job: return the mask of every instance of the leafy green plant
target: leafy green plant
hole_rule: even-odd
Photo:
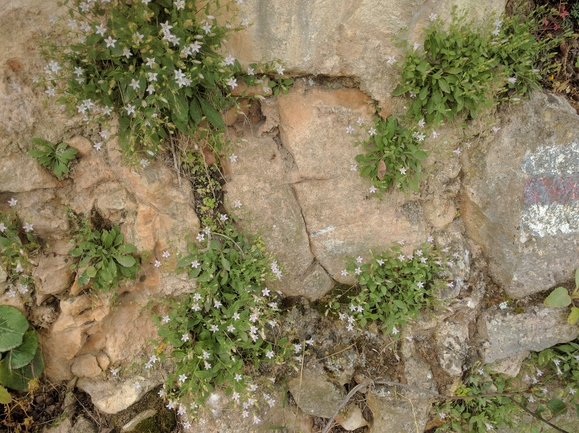
[[[32,149],[27,153],[37,159],[40,164],[52,170],[59,180],[60,180],[69,173],[69,165],[71,161],[75,159],[77,153],[77,149],[71,147],[66,143],[63,142],[55,146],[54,144],[49,141],[38,138],[32,138],[33,143],[37,145],[38,149]]]
[[[544,423],[558,431],[563,431],[554,424],[559,416],[563,415],[570,410],[575,410],[579,416],[579,405],[577,395],[579,388],[579,345],[577,340],[569,343],[561,344],[531,355],[522,365],[520,373],[514,378],[493,372],[487,373],[487,369],[476,366],[466,375],[463,383],[452,397],[437,405],[436,409],[439,425],[435,432],[474,432],[481,433],[497,428],[525,425],[525,431],[540,433],[538,425]],[[523,417],[531,417],[531,422]]]
[[[119,283],[124,279],[135,279],[140,266],[140,258],[136,256],[137,250],[133,244],[124,244],[124,237],[118,225],[110,229],[95,230],[91,228],[87,221],[76,219],[77,231],[73,238],[74,246],[69,252],[71,256],[79,258],[79,262],[71,265],[71,269],[77,269],[80,274],[78,278],[79,287],[89,286],[97,290],[105,291],[117,288]]]
[[[64,43],[56,46],[51,39],[45,43],[44,52],[49,62],[46,68],[46,78],[40,82],[48,87],[46,91],[50,96],[61,95],[58,101],[67,105],[71,114],[81,113],[86,121],[107,122],[114,111],[118,116],[120,124],[119,142],[126,157],[142,150],[147,158],[154,157],[162,146],[163,140],[178,131],[191,136],[200,130],[218,137],[225,126],[219,112],[233,104],[235,100],[230,93],[238,84],[238,78],[253,86],[257,73],[270,72],[258,65],[251,65],[246,74],[237,60],[229,54],[224,54],[224,43],[233,32],[241,30],[250,24],[246,20],[239,26],[233,26],[237,16],[236,7],[233,1],[210,0],[205,2],[193,0],[169,0],[122,2],[90,2],[65,0],[63,4],[69,7],[70,19],[56,22],[64,36]],[[231,19],[221,19],[222,15],[231,13]]]
[[[379,255],[372,257],[369,263],[364,263],[362,258],[351,259],[342,274],[344,275],[353,274],[357,280],[357,284],[329,303],[330,308],[339,314],[340,319],[347,323],[348,330],[353,330],[356,324],[362,327],[373,321],[385,332],[396,336],[409,320],[415,319],[423,309],[431,305],[436,291],[446,285],[453,285],[453,282],[445,283],[442,274],[444,267],[444,261],[430,243],[425,243],[408,256],[404,255],[397,244]],[[347,305],[347,313],[342,312],[342,305]]]
[[[38,345],[38,338],[35,330],[29,330],[30,326],[29,322],[17,308],[6,305],[0,305],[0,352],[2,356],[0,363],[0,385],[0,403],[8,404],[11,399],[3,386],[20,391],[27,391],[29,381],[39,377],[44,367],[43,357]]]
[[[561,308],[571,305],[571,310],[568,317],[568,323],[572,325],[576,324],[579,319],[579,308],[576,306],[579,305],[579,267],[575,273],[575,288],[570,296],[567,289],[563,287],[559,287],[553,290],[550,294],[544,301],[544,305],[548,307]]]
[[[421,171],[421,162],[429,155],[421,149],[421,142],[426,137],[421,132],[409,129],[402,125],[397,117],[391,116],[385,120],[376,117],[374,126],[369,129],[369,138],[362,142],[358,141],[355,145],[362,145],[367,153],[356,156],[356,160],[359,165],[359,172],[362,177],[368,177],[372,180],[374,187],[369,191],[379,196],[393,185],[397,185],[405,191],[409,190],[418,191],[419,182],[426,177]]]
[[[13,212],[8,213],[0,212],[0,263],[8,275],[10,282],[19,282],[19,291],[22,293],[27,293],[30,287],[34,286],[34,281],[30,274],[32,270],[30,264],[30,255],[40,247],[39,243],[33,232],[33,225],[28,223],[23,225],[17,215]]]
[[[431,24],[425,28],[425,40],[422,48],[417,44],[408,50],[401,68],[401,84],[394,90],[393,95],[411,95],[412,101],[406,113],[415,120],[425,119],[427,123],[439,124],[444,120],[452,120],[459,114],[465,113],[471,118],[476,117],[481,108],[492,106],[495,95],[505,99],[528,94],[531,89],[539,88],[539,81],[546,70],[540,71],[537,67],[554,54],[548,54],[549,50],[558,45],[562,39],[543,37],[538,40],[534,37],[540,27],[540,15],[545,13],[545,8],[539,8],[527,17],[512,16],[494,20],[494,29],[488,21],[478,29],[472,20],[467,20],[467,13],[458,13],[455,7],[448,27],[441,19],[434,16]]]
[[[281,275],[276,262],[272,262],[258,242],[252,242],[236,230],[233,225],[226,222],[218,232],[208,228],[198,233],[195,242],[188,242],[188,253],[179,259],[177,266],[177,273],[186,272],[197,287],[183,298],[170,303],[171,310],[167,315],[154,317],[159,327],[160,345],[169,347],[169,352],[160,356],[161,360],[170,359],[175,363],[176,369],[167,379],[164,394],[170,401],[193,401],[192,409],[202,407],[209,395],[218,388],[224,388],[237,407],[243,404],[245,417],[257,406],[260,396],[255,392],[261,380],[255,376],[259,365],[283,361],[287,355],[287,338],[278,338],[279,318],[278,295],[266,288],[266,280],[274,274]],[[265,402],[272,404],[270,396]],[[190,414],[195,417],[196,409]]]

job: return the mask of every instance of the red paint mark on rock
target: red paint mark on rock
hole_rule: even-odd
[[[574,175],[570,176],[544,176],[534,177],[530,179],[525,183],[524,192],[524,205],[530,205],[539,203],[542,204],[551,204],[555,203],[564,204],[570,204],[579,201],[579,175]]]

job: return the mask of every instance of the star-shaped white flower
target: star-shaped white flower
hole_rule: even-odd
[[[238,156],[233,153],[229,156],[229,160],[233,163],[235,163],[237,160]]]
[[[95,33],[97,34],[101,34],[99,35],[104,36],[105,33],[107,29],[104,25],[100,24],[95,29]]]
[[[110,36],[104,40],[107,48],[112,47],[114,48],[117,41],[117,40],[112,38],[112,36]]]

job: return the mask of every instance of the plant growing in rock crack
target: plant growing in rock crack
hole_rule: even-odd
[[[530,90],[538,88],[542,74],[548,74],[548,66],[541,71],[537,68],[555,54],[548,51],[559,45],[563,39],[544,37],[537,40],[536,35],[540,27],[540,17],[547,12],[545,7],[536,9],[529,17],[502,17],[491,24],[489,19],[478,30],[473,20],[467,20],[466,13],[453,10],[451,22],[447,24],[435,15],[431,15],[431,24],[425,28],[425,39],[422,47],[416,43],[407,50],[405,59],[401,66],[401,83],[393,92],[394,96],[409,95],[412,99],[406,115],[416,120],[425,119],[427,123],[439,124],[444,120],[452,120],[459,114],[465,113],[471,118],[476,117],[481,108],[492,106],[495,97],[507,100],[528,94]],[[408,46],[405,40],[401,45]]]
[[[188,253],[181,257],[177,265],[177,273],[186,272],[191,280],[195,280],[195,289],[183,299],[169,303],[170,312],[162,317],[156,315],[155,320],[159,327],[160,345],[168,347],[168,351],[160,355],[161,360],[169,359],[175,363],[175,371],[170,374],[161,394],[169,400],[169,407],[179,408],[179,413],[196,418],[211,393],[223,388],[234,405],[242,411],[242,416],[247,417],[263,402],[273,406],[274,398],[265,391],[265,385],[257,371],[263,365],[283,362],[288,356],[289,347],[286,338],[280,338],[278,323],[279,319],[278,294],[271,292],[266,286],[266,280],[274,275],[282,277],[278,267],[256,242],[252,242],[227,222],[223,221],[218,231],[207,228],[197,234],[196,241],[188,243]],[[257,414],[253,412],[253,422],[260,423]],[[158,360],[155,355],[148,363],[148,367]]]
[[[569,325],[575,325],[579,319],[579,308],[576,306],[579,305],[579,267],[575,272],[575,288],[570,296],[568,290],[564,287],[559,287],[553,290],[550,294],[544,301],[544,305],[548,307],[553,307],[557,308],[571,306],[571,310],[568,317],[568,321]]]
[[[44,53],[49,61],[46,67],[46,76],[40,81],[49,96],[60,96],[58,101],[67,105],[71,114],[81,113],[86,121],[108,122],[112,113],[117,113],[120,124],[119,142],[125,156],[133,158],[138,152],[144,152],[143,165],[163,147],[163,141],[177,131],[192,135],[199,130],[219,135],[225,126],[219,112],[236,102],[229,91],[238,86],[238,78],[250,85],[257,83],[257,73],[283,74],[283,68],[277,62],[273,71],[268,70],[261,64],[250,65],[245,75],[240,63],[229,54],[223,55],[225,41],[234,33],[250,25],[245,19],[240,26],[232,26],[237,17],[236,6],[230,1],[167,0],[122,2],[90,2],[78,0],[64,0],[63,4],[69,8],[70,19],[55,20],[65,38],[61,46],[48,39],[44,45]],[[223,24],[220,17],[230,12],[234,13],[232,19]]]
[[[27,153],[37,159],[40,164],[52,170],[56,177],[60,180],[69,173],[69,165],[75,158],[77,153],[77,149],[71,147],[66,143],[62,142],[55,146],[54,144],[49,141],[38,138],[33,138],[32,141],[38,148],[31,150]]]
[[[514,378],[496,373],[488,373],[485,368],[474,367],[466,377],[454,396],[446,397],[447,401],[436,406],[438,428],[435,432],[485,432],[496,428],[521,426],[524,421],[527,431],[540,432],[538,424],[543,423],[548,424],[554,431],[568,432],[555,424],[558,418],[572,408],[579,414],[579,403],[576,394],[579,387],[579,343],[575,341],[569,343],[561,344],[534,354],[523,363],[520,373]],[[522,415],[532,417],[530,424]]]
[[[370,192],[380,198],[384,192],[395,185],[406,191],[410,190],[418,191],[419,184],[425,177],[421,170],[421,163],[429,155],[421,149],[421,142],[426,136],[419,131],[410,129],[404,126],[395,115],[386,119],[376,118],[374,124],[368,131],[369,136],[364,142],[359,141],[355,143],[355,147],[361,145],[366,152],[356,156],[356,162],[360,165],[358,169],[362,177],[369,177],[373,183]]]
[[[25,295],[34,285],[34,281],[30,273],[32,272],[30,255],[36,251],[40,246],[37,238],[33,232],[33,225],[29,223],[22,224],[22,223],[15,212],[0,212],[0,264],[7,274],[9,283],[15,287],[8,289],[8,296],[13,297],[18,292]]]
[[[1,358],[0,365],[0,403],[9,404],[12,398],[4,386],[19,391],[24,391],[28,389],[29,382],[40,376],[44,367],[44,360],[38,344],[38,338],[35,330],[29,330],[30,326],[29,322],[17,308],[6,305],[0,305],[0,354]]]
[[[444,260],[430,243],[426,243],[409,255],[404,255],[397,244],[379,255],[373,256],[368,263],[364,263],[361,257],[351,258],[342,275],[353,274],[358,282],[336,299],[329,301],[329,308],[339,314],[339,318],[345,323],[348,330],[352,330],[357,326],[364,327],[370,322],[375,322],[381,330],[398,338],[398,334],[408,321],[417,318],[421,311],[432,304],[436,290],[447,284],[441,274],[445,265]]]
[[[79,258],[79,262],[71,265],[71,269],[79,271],[78,284],[81,288],[89,286],[97,290],[104,291],[117,288],[119,283],[124,279],[135,279],[140,266],[140,257],[135,257],[137,250],[133,244],[124,244],[124,236],[120,231],[119,226],[113,227],[109,230],[105,229],[98,230],[92,228],[87,220],[82,220],[70,212],[71,218],[76,226],[76,232],[73,237],[74,247],[68,252],[71,256]]]

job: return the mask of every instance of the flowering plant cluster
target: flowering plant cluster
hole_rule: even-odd
[[[539,429],[540,421],[556,422],[558,416],[566,414],[570,409],[579,411],[579,400],[576,393],[579,388],[579,341],[572,342],[558,345],[534,354],[522,367],[521,372],[514,378],[496,373],[488,373],[485,368],[475,367],[454,395],[470,398],[450,400],[443,404],[438,405],[437,410],[441,425],[437,428],[436,432],[474,432],[481,433],[503,427],[515,427],[519,425],[533,425],[530,431],[543,431]],[[527,414],[535,414],[543,419],[534,418],[531,423],[522,419]]]
[[[82,220],[70,211],[71,218],[76,226],[76,232],[73,238],[74,246],[69,252],[71,256],[80,258],[79,262],[71,265],[71,269],[77,270],[79,287],[89,286],[98,290],[105,291],[118,288],[118,283],[125,279],[135,279],[140,267],[140,259],[134,255],[138,251],[134,245],[124,243],[124,236],[120,231],[119,225],[109,229],[93,229],[87,220]]]
[[[258,243],[251,242],[223,217],[219,230],[212,230],[208,227],[198,233],[194,242],[188,242],[188,253],[179,259],[177,266],[177,273],[186,272],[190,279],[195,279],[195,289],[183,299],[170,303],[170,312],[164,316],[156,316],[155,320],[159,327],[160,345],[170,348],[159,356],[161,360],[170,359],[175,363],[176,369],[168,378],[162,393],[173,407],[182,407],[187,400],[192,402],[183,412],[194,418],[199,416],[198,410],[215,390],[223,388],[243,417],[252,416],[255,423],[260,423],[256,411],[261,401],[271,406],[275,401],[270,394],[264,393],[265,387],[254,375],[262,363],[282,363],[289,355],[290,348],[286,338],[280,338],[279,331],[280,310],[278,305],[279,295],[266,287],[266,279],[271,278],[281,278],[281,272],[276,262],[266,255]]]
[[[373,126],[368,131],[369,137],[364,141],[357,141],[355,145],[362,145],[367,153],[355,156],[359,166],[360,176],[371,178],[373,185],[369,191],[379,197],[394,184],[406,191],[410,190],[418,191],[419,182],[426,177],[421,171],[421,162],[429,155],[421,149],[421,143],[425,138],[425,134],[419,130],[413,130],[402,125],[396,116],[391,116],[385,120],[377,117]]]
[[[118,114],[120,124],[119,143],[126,157],[142,151],[147,158],[153,158],[161,148],[163,140],[177,131],[190,135],[200,130],[211,133],[223,130],[224,124],[219,111],[235,103],[230,91],[237,87],[239,78],[252,85],[255,81],[260,65],[250,65],[246,75],[238,61],[229,54],[223,55],[225,42],[232,32],[242,29],[250,24],[245,19],[239,27],[233,25],[237,15],[232,1],[161,0],[107,1],[73,0],[69,8],[70,20],[54,19],[66,36],[62,46],[47,42],[45,52],[49,62],[45,69],[47,75],[42,81],[49,96],[60,96],[58,102],[68,105],[70,115],[80,113],[86,121],[108,122],[112,113]],[[220,16],[231,11],[232,19],[223,24]],[[219,148],[222,144],[217,132],[215,141]]]
[[[545,8],[538,8],[529,17],[512,16],[485,22],[479,30],[472,20],[467,20],[465,13],[459,14],[454,8],[451,21],[448,25],[435,14],[431,15],[431,24],[425,28],[425,39],[422,48],[418,42],[409,47],[401,67],[401,83],[393,92],[393,96],[408,95],[413,99],[406,114],[417,121],[424,118],[427,123],[439,124],[444,120],[452,120],[462,112],[474,119],[482,107],[488,107],[493,104],[495,96],[510,100],[528,94],[531,89],[539,88],[540,77],[548,71],[540,71],[537,67],[555,54],[548,51],[559,45],[563,38],[544,37],[538,40],[534,37],[540,27],[540,15],[545,12]],[[408,45],[405,40],[402,45]]]
[[[395,245],[381,254],[373,257],[367,264],[361,257],[352,258],[342,272],[342,276],[354,275],[358,283],[338,299],[330,303],[332,309],[339,313],[339,318],[345,322],[348,330],[352,330],[357,326],[364,327],[369,322],[374,322],[386,333],[396,337],[408,321],[417,318],[421,311],[432,304],[436,290],[447,284],[441,274],[446,265],[445,261],[431,243],[424,243],[419,249],[415,249],[411,255],[404,255],[400,245]],[[347,305],[346,312],[342,311],[344,303]]]
[[[34,280],[31,275],[32,271],[31,266],[30,255],[40,247],[39,242],[33,232],[33,225],[29,223],[22,224],[15,211],[9,212],[0,212],[0,264],[7,274],[9,286],[8,296],[13,297],[18,293],[25,296],[34,286]],[[16,206],[17,200],[12,198],[9,202],[11,206]]]

